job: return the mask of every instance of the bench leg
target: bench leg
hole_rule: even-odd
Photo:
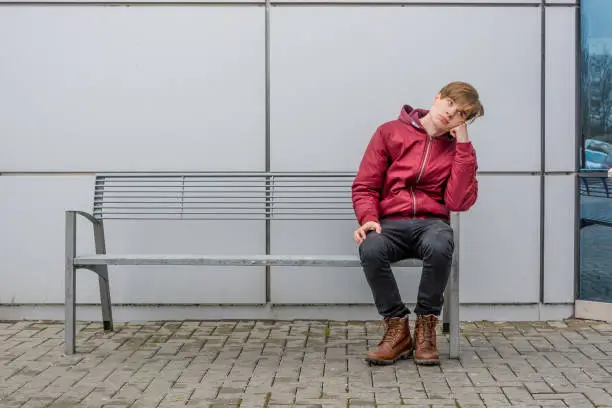
[[[103,327],[105,331],[113,331],[113,324],[111,304],[109,279],[108,270],[108,266],[104,265],[96,267],[96,272],[99,277],[99,288],[101,301],[102,313]],[[103,221],[98,221],[94,226],[94,236],[96,252],[98,254],[106,254],[104,230]]]
[[[113,331],[113,324],[111,303],[110,294],[110,289],[108,273],[108,266],[99,266],[97,272],[99,276],[99,287],[102,311],[103,330],[108,331]]]
[[[76,319],[76,269],[74,268],[73,261],[76,250],[76,213],[68,211],[66,214],[66,232],[65,255],[65,318],[64,327],[65,353],[70,355],[75,353]]]
[[[451,298],[449,289],[451,285],[447,285],[444,295],[444,300],[442,314],[443,321],[442,328],[442,334],[449,334],[450,328],[450,309],[449,305]]]
[[[449,324],[450,328],[449,345],[449,354],[451,359],[459,359],[460,355],[460,328],[459,311],[460,307],[459,300],[459,274],[458,265],[454,265],[451,275],[450,283],[449,310]]]

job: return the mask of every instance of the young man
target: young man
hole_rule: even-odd
[[[451,82],[436,95],[431,110],[415,109],[405,104],[398,119],[381,125],[376,131],[368,145],[352,187],[353,206],[360,226],[354,233],[354,238],[359,247],[360,259],[378,311],[385,321],[385,333],[377,348],[368,352],[366,360],[378,364],[392,364],[399,359],[413,356],[417,364],[440,364],[436,344],[436,327],[443,303],[443,294],[450,273],[454,244],[449,212],[467,211],[476,201],[478,190],[476,175],[477,163],[474,149],[468,137],[467,124],[485,113],[477,92],[469,83]],[[423,269],[417,299],[414,343],[411,336],[408,323],[409,310],[402,301],[390,264],[406,258],[417,258],[423,261]]]

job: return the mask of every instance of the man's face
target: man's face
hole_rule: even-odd
[[[431,116],[434,124],[438,130],[446,132],[460,125],[465,122],[466,116],[461,106],[457,105],[451,98],[441,98],[439,94],[434,98],[434,103],[430,111]]]

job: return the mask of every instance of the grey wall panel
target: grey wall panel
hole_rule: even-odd
[[[502,175],[479,176],[479,198],[475,206],[461,217],[460,250],[460,301],[467,303],[510,303],[537,302],[539,298],[540,242],[539,234],[540,224],[539,220],[540,202],[539,197],[540,181],[538,176]]]
[[[273,170],[297,170],[330,169],[354,171],[358,165],[366,145],[378,124],[395,119],[404,103],[428,108],[436,92],[449,81],[459,79],[472,82],[480,91],[488,115],[472,125],[471,134],[478,151],[480,170],[538,170],[540,166],[540,13],[537,7],[312,7],[276,7],[271,10],[271,161]],[[462,39],[456,39],[456,21],[462,21]]]
[[[136,266],[138,267],[113,267],[114,301],[125,303],[255,303],[265,302],[265,276],[263,267],[158,267]],[[118,253],[216,254],[220,255],[229,254],[240,255],[265,253],[265,222],[260,220],[240,221],[147,221],[120,222],[109,220],[106,224],[109,250]]]
[[[264,7],[70,7],[37,7],[3,7],[0,18],[0,131],[5,142],[0,150],[0,171],[167,170],[234,170],[263,169],[265,124],[264,83]]]
[[[64,210],[70,209],[91,210],[93,178],[88,176],[1,176],[0,181],[0,223],[3,227],[0,233],[0,257],[3,263],[1,275],[0,303],[62,303],[64,294]],[[265,282],[264,271],[262,267],[228,268],[168,267],[110,267],[112,301],[119,303],[256,303],[265,301]],[[107,249],[115,253],[208,253],[212,254],[243,253],[263,254],[265,250],[264,225],[262,221],[242,222],[134,222],[121,223],[109,220],[106,224]],[[79,302],[98,302],[99,296],[96,276],[88,271],[81,271],[77,278]],[[80,221],[77,253],[93,252],[93,238],[90,225]]]
[[[271,278],[271,294],[272,302],[285,304],[298,303],[373,303],[370,289],[361,268],[277,267],[273,267]],[[358,255],[358,248],[353,239],[353,232],[357,225],[354,221],[286,221],[272,221],[271,245],[272,253],[283,254],[324,255]],[[406,302],[415,302],[420,272],[419,268],[397,268],[398,282]]]
[[[358,268],[322,268],[272,267],[271,297],[272,303],[281,304],[371,304],[374,310],[372,294],[362,270]],[[404,302],[413,304],[416,300],[420,275],[420,268],[395,268],[396,279]]]
[[[548,7],[546,11],[546,41],[545,50],[546,58],[545,62],[546,76],[545,80],[546,88],[545,103],[546,171],[575,171],[576,161],[575,145],[576,133],[576,34],[575,28],[576,22],[576,9],[571,7]]]
[[[544,292],[544,302],[551,303],[574,302],[574,288],[575,234],[575,175],[551,175],[546,177],[545,183],[545,218],[544,277],[545,281]]]
[[[0,176],[0,226],[0,257],[2,264],[0,271],[0,304],[64,302],[64,248],[65,220],[64,211],[69,209],[90,211],[94,178],[89,176]],[[77,225],[78,251],[93,253],[92,228],[80,219]],[[93,295],[95,286],[87,291]],[[84,288],[79,283],[79,289]]]
[[[577,4],[577,0],[546,0],[544,1],[548,4],[568,4],[572,5]]]

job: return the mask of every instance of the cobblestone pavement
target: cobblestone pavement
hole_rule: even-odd
[[[363,360],[364,351],[379,340],[383,329],[378,322],[338,322],[304,321],[282,322],[250,321],[159,322],[117,325],[115,332],[103,334],[100,324],[79,324],[77,355],[63,356],[63,327],[61,322],[41,322],[25,321],[0,323],[0,407],[172,407],[185,405],[199,407],[397,407],[401,405],[427,407],[596,407],[612,406],[612,325],[593,321],[568,320],[549,322],[505,323],[487,322],[464,323],[462,329],[462,356],[460,361],[448,359],[446,336],[437,336],[442,357],[441,366],[417,367],[411,359],[386,367],[369,367]]]

